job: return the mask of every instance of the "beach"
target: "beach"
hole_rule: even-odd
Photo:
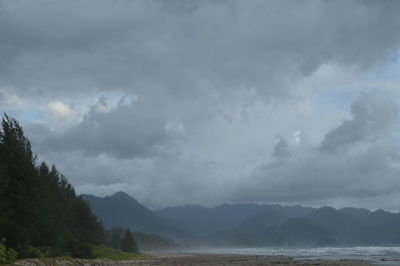
[[[367,261],[358,260],[340,260],[336,261],[314,260],[297,260],[289,257],[279,256],[247,255],[232,255],[200,254],[175,254],[169,253],[167,254],[153,254],[147,259],[121,261],[105,260],[69,259],[58,259],[54,258],[38,259],[29,259],[17,261],[14,265],[28,266],[32,265],[58,265],[62,266],[67,265],[103,266],[120,265],[130,265],[134,266],[139,265],[143,266],[147,265],[152,266],[167,266],[180,265],[203,266],[216,266],[222,265],[226,266],[249,265],[284,265],[288,266],[292,265],[301,266],[312,265],[317,266],[321,265],[332,266],[337,266],[341,265],[348,266],[360,266],[373,265]]]

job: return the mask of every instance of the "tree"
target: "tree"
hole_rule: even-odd
[[[18,249],[30,241],[30,233],[33,229],[34,223],[32,223],[38,215],[35,203],[39,195],[34,194],[36,183],[37,172],[35,166],[35,158],[33,155],[30,142],[24,135],[22,128],[16,120],[5,115],[2,121],[0,136],[0,167],[1,171],[0,176],[2,180],[0,182],[6,185],[3,189],[0,201],[2,202],[1,211],[0,237],[5,237],[7,244],[14,248]]]
[[[126,230],[121,227],[114,227],[109,230],[107,230],[107,244],[111,246],[112,247],[119,249],[121,248],[121,242]]]
[[[62,174],[53,166],[49,168],[45,162],[36,166],[36,158],[33,154],[29,140],[24,136],[23,129],[16,120],[5,115],[0,126],[0,239],[5,239],[4,244],[8,247],[15,249],[21,257],[30,257],[40,255],[39,247],[56,255],[76,254],[76,256],[83,256],[90,257],[91,244],[98,244],[104,242],[105,232],[104,227],[91,210],[88,203],[82,198],[77,196],[72,186]]]
[[[129,229],[128,229],[125,234],[121,242],[121,247],[122,251],[127,252],[137,253],[138,251],[138,249],[135,241]]]

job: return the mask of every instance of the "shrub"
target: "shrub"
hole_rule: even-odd
[[[43,253],[45,257],[60,257],[69,256],[70,254],[66,251],[59,247],[52,247],[48,249]]]
[[[29,244],[25,244],[20,250],[20,252],[19,257],[24,258],[42,258],[43,256],[43,255],[39,248],[33,247],[33,246]]]
[[[71,256],[77,258],[85,258],[90,259],[95,258],[94,251],[93,253],[93,248],[90,244],[83,242],[76,242],[74,246],[72,247],[71,248],[70,253],[71,251]]]
[[[6,253],[6,257],[9,264],[10,263],[14,262],[17,258],[18,257],[18,253],[13,249],[12,248],[8,248]]]
[[[18,255],[18,254],[15,250],[11,248],[7,248],[1,241],[0,243],[0,263],[13,263],[16,259]]]

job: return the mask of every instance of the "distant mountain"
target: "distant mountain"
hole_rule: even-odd
[[[398,214],[388,212],[383,210],[379,210],[372,212],[368,210],[364,209],[350,208],[344,208],[339,211],[353,218],[367,227],[372,228],[375,235],[374,240],[377,241],[379,240],[380,243],[400,243],[400,215]]]
[[[249,218],[236,228],[215,234],[213,240],[218,245],[241,246],[289,245],[302,246],[340,245],[344,244],[349,245],[383,245],[400,243],[400,215],[387,212],[381,210],[374,212],[365,209],[347,208],[337,210],[331,207],[322,207],[313,211],[304,217],[289,218],[276,210],[257,214]]]
[[[334,233],[323,227],[314,224],[313,222],[306,218],[292,218],[287,221],[279,226],[270,227],[260,234],[259,237],[262,243],[266,245],[282,245],[305,246],[315,246],[334,245],[338,243],[335,237]]]
[[[102,198],[90,195],[82,195],[89,203],[92,209],[99,217],[106,227],[114,227],[118,226],[125,227],[129,227],[133,230],[138,231],[151,231],[158,228],[162,223],[161,219],[155,215],[148,209],[124,192],[118,192],[113,195]]]
[[[236,230],[242,233],[250,233],[256,234],[265,230],[271,227],[280,225],[289,219],[288,216],[284,215],[279,211],[275,209],[272,209],[256,214],[250,217],[237,227]]]
[[[250,217],[243,222],[236,228],[223,231],[213,234],[210,238],[214,244],[222,246],[259,246],[265,244],[262,238],[259,237],[260,232],[262,232],[268,228],[275,227],[280,225],[289,219],[288,217],[275,209],[270,209],[256,214]]]
[[[102,198],[91,195],[82,195],[88,202],[94,212],[100,219],[107,228],[118,227],[130,228],[134,231],[148,233],[168,237],[181,242],[185,242],[187,240],[192,238],[189,234],[180,229],[174,222],[168,219],[160,217],[148,209],[126,193],[124,192],[118,192],[113,195]]]
[[[183,227],[187,231],[194,235],[203,237],[212,235],[224,231],[239,227],[241,224],[254,215],[257,215],[263,212],[275,210],[288,217],[288,218],[297,217],[301,217],[310,213],[315,209],[298,206],[291,206],[285,207],[278,205],[256,204],[223,204],[213,208],[207,208],[193,205],[189,205],[182,207],[169,207],[156,212],[160,216],[178,221]]]
[[[119,191],[114,195],[102,198],[89,195],[84,195],[93,210],[107,227],[128,227],[135,231],[158,235],[171,238],[182,244],[201,245],[235,246],[240,247],[278,245],[310,246],[333,245],[384,245],[400,243],[400,215],[380,210],[374,212],[364,209],[351,208],[335,209],[331,207],[313,208],[298,206],[288,206],[261,204],[225,204],[212,208],[190,205],[182,207],[169,207],[156,212],[152,212],[127,194]],[[168,240],[155,239],[154,243],[168,243]]]
[[[315,225],[324,228],[334,233],[337,238],[338,242],[343,243],[353,244],[364,243],[369,243],[376,239],[376,228],[369,226],[357,219],[349,215],[344,212],[337,210],[331,207],[322,207],[306,217]]]

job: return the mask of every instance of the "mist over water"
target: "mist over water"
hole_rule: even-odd
[[[291,257],[295,259],[310,259],[333,260],[365,260],[373,262],[374,264],[385,265],[400,265],[400,246],[394,246],[378,247],[376,246],[365,246],[361,247],[317,247],[313,248],[295,247],[268,247],[246,248],[203,248],[188,250],[185,252],[192,253],[221,254],[255,255],[282,256]]]

